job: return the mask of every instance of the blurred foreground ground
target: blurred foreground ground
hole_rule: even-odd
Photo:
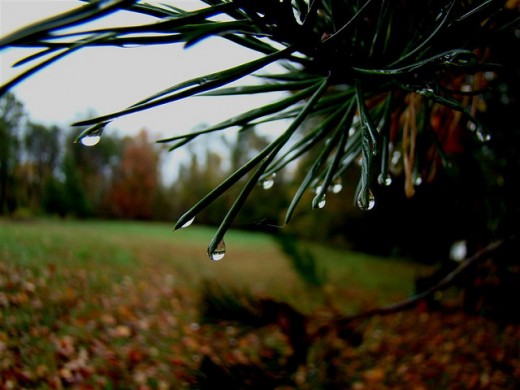
[[[260,374],[281,372],[293,351],[285,333],[275,324],[254,328],[230,321],[203,323],[200,316],[200,281],[208,278],[216,280],[223,286],[246,288],[254,296],[288,302],[312,319],[309,327],[338,315],[334,310],[355,312],[378,304],[385,292],[375,293],[367,281],[358,284],[347,278],[348,269],[336,268],[345,281],[334,280],[334,285],[326,288],[328,301],[322,296],[323,292],[305,290],[275,247],[266,237],[236,235],[229,238],[229,256],[220,263],[211,262],[205,258],[201,231],[194,230],[172,239],[171,230],[151,226],[147,237],[146,227],[135,224],[126,225],[37,223],[17,224],[0,220],[0,389],[196,389],[202,386],[200,366],[207,357],[226,368],[241,367],[240,375],[252,378]],[[456,307],[448,312],[429,312],[420,308],[384,317],[375,317],[354,324],[363,341],[355,346],[334,334],[325,335],[311,346],[306,364],[300,366],[282,389],[515,389],[520,388],[520,325],[510,323],[499,323],[487,318],[466,315]],[[376,273],[377,263],[383,270],[386,263],[366,261],[378,279],[374,288],[385,287],[383,275],[390,279],[394,277],[391,272]],[[403,292],[388,284],[392,298],[400,297],[412,285],[403,279]],[[261,388],[261,378],[248,388]],[[348,263],[352,274],[356,274],[355,263]]]

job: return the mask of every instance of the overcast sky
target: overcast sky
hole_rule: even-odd
[[[235,46],[221,39],[215,39],[199,44],[188,50],[183,50],[182,45],[157,46],[141,48],[118,48],[114,47],[85,49],[68,56],[26,80],[12,90],[25,105],[34,121],[68,123],[84,116],[90,109],[100,114],[120,109],[156,92],[183,80],[223,69],[255,58],[258,54]],[[145,126],[155,131],[167,133],[173,130],[190,128],[198,123],[226,117],[227,113],[240,111],[259,102],[258,96],[254,102],[246,99],[219,99],[197,98],[156,109],[144,114],[138,114],[113,123],[119,128],[129,131]],[[0,0],[0,33],[4,35],[22,26],[63,11],[82,5],[78,0]],[[10,67],[16,60],[22,58],[26,51],[21,49],[0,52],[2,82],[11,79],[19,71]],[[138,24],[153,20],[143,15],[125,12],[119,12],[101,20],[104,25]],[[192,7],[202,4],[197,1],[181,1],[183,6]]]
[[[114,47],[85,49],[64,58],[25,80],[12,91],[23,102],[31,120],[40,123],[65,126],[79,119],[85,118],[89,112],[104,114],[124,108],[145,97],[184,80],[220,70],[257,58],[257,53],[236,46],[222,39],[214,39],[197,44],[188,50],[183,50],[182,45],[157,46],[136,48],[118,48]],[[257,96],[252,97],[192,98],[141,113],[133,114],[113,122],[106,131],[117,129],[121,134],[134,133],[145,127],[159,137],[186,132],[202,123],[214,123],[246,110],[273,100],[274,96]],[[3,36],[23,26],[41,19],[82,5],[79,0],[0,0],[0,34]],[[16,75],[18,71],[10,66],[29,52],[25,49],[10,49],[0,52],[0,80],[2,84]],[[127,12],[117,12],[97,22],[100,26],[138,24],[154,20],[145,16]],[[204,5],[198,1],[184,0],[176,2],[186,8],[199,8]]]

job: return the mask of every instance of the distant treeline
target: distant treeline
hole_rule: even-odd
[[[73,142],[83,129],[66,129],[34,123],[28,120],[22,104],[10,93],[0,99],[0,214],[24,218],[43,215],[53,215],[65,218],[111,218],[174,221],[222,181],[268,144],[268,140],[252,128],[238,132],[234,138],[209,135],[206,142],[197,144],[197,151],[183,145],[188,157],[176,168],[175,180],[167,184],[162,181],[166,150],[152,140],[145,129],[135,136],[121,136],[116,132],[106,131],[97,145],[89,147]],[[297,209],[292,221],[283,231],[324,243],[332,243],[382,255],[404,255],[426,260],[435,260],[447,256],[451,244],[456,240],[485,241],[490,231],[508,227],[518,213],[518,203],[513,192],[501,184],[518,175],[508,153],[493,155],[489,149],[475,154],[469,143],[465,153],[452,157],[455,169],[438,173],[433,183],[417,183],[414,197],[408,200],[403,193],[404,184],[398,173],[398,164],[391,186],[379,185],[375,179],[372,188],[377,206],[369,212],[359,210],[352,201],[359,178],[358,167],[354,164],[327,194],[324,209],[311,210],[312,190],[306,193]],[[274,178],[274,186],[259,184],[236,219],[232,228],[277,231],[293,194],[319,150],[315,150],[296,165]],[[238,194],[243,183],[239,182],[196,217],[196,224],[218,225]],[[517,133],[510,133],[508,139],[494,141],[506,147],[517,142]]]
[[[167,151],[150,139],[147,129],[134,136],[121,136],[114,132],[105,132],[100,142],[91,148],[74,141],[83,129],[63,129],[56,126],[47,126],[29,121],[22,104],[13,94],[8,94],[0,99],[0,214],[22,217],[45,215],[56,215],[61,217],[138,219],[153,220],[174,220],[206,194],[231,172],[247,161],[253,152],[268,143],[253,130],[241,132],[235,143],[219,138],[217,151],[212,142],[207,143],[206,150],[195,151],[188,148],[188,157],[177,169],[175,181],[167,185],[162,181],[164,164],[161,163]],[[252,199],[244,211],[251,224],[272,214],[271,210],[281,208],[267,203],[267,195],[261,193]],[[208,224],[216,224],[233,201],[236,193],[232,191],[218,200],[215,205],[200,215],[198,222]],[[277,198],[284,199],[283,193],[277,192]]]

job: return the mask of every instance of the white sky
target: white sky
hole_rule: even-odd
[[[185,52],[180,44],[126,49],[113,47],[84,49],[64,58],[25,80],[11,91],[23,103],[31,121],[48,125],[56,124],[63,128],[80,119],[85,119],[90,111],[101,115],[122,109],[148,96],[184,80],[221,70],[255,59],[259,54],[236,46],[222,39],[201,42]],[[105,131],[117,130],[121,134],[133,134],[144,128],[148,129],[156,139],[186,132],[203,123],[216,123],[233,115],[274,100],[278,96],[271,94],[250,96],[205,98],[197,97],[185,100],[115,120]],[[85,4],[78,0],[0,0],[0,36],[47,17]],[[32,52],[24,49],[0,50],[0,85],[11,79],[20,71],[11,68],[12,64]],[[102,26],[138,24],[153,20],[142,15],[119,12],[96,22]],[[185,158],[185,151],[181,149],[168,156],[163,174],[168,182],[175,175],[175,166]],[[201,2],[194,0],[162,0],[166,3],[174,3],[183,8],[204,7]],[[272,124],[272,132],[278,132],[285,124]],[[194,142],[203,142],[202,137]]]
[[[121,109],[165,88],[182,81],[243,63],[258,57],[257,53],[236,46],[222,39],[211,39],[184,51],[181,44],[138,48],[92,48],[81,50],[54,63],[24,81],[11,91],[23,102],[31,120],[39,123],[66,126],[75,121],[86,117],[89,112],[104,114]],[[132,134],[145,127],[159,137],[187,132],[200,123],[214,123],[246,110],[273,100],[275,96],[256,95],[251,97],[202,98],[196,97],[125,117],[114,121],[105,131],[116,129],[122,134]],[[0,35],[3,36],[23,26],[83,4],[77,0],[0,0]],[[25,49],[10,49],[0,52],[0,83],[8,81],[19,72],[10,66],[29,52]],[[96,22],[104,26],[113,25],[141,24],[153,20],[143,15],[124,12],[119,12]],[[197,1],[183,0],[175,2],[187,8],[199,8],[205,5]]]

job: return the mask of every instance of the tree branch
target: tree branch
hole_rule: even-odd
[[[378,315],[387,315],[406,310],[414,306],[420,301],[432,297],[436,292],[444,290],[451,286],[458,276],[459,276],[467,270],[473,265],[483,260],[488,258],[497,251],[508,241],[512,239],[512,238],[491,242],[489,245],[478,251],[472,256],[465,259],[457,268],[447,275],[438,283],[422,293],[413,296],[405,300],[385,306],[372,309],[366,311],[355,315],[342,318],[338,322],[343,323],[366,318]]]

